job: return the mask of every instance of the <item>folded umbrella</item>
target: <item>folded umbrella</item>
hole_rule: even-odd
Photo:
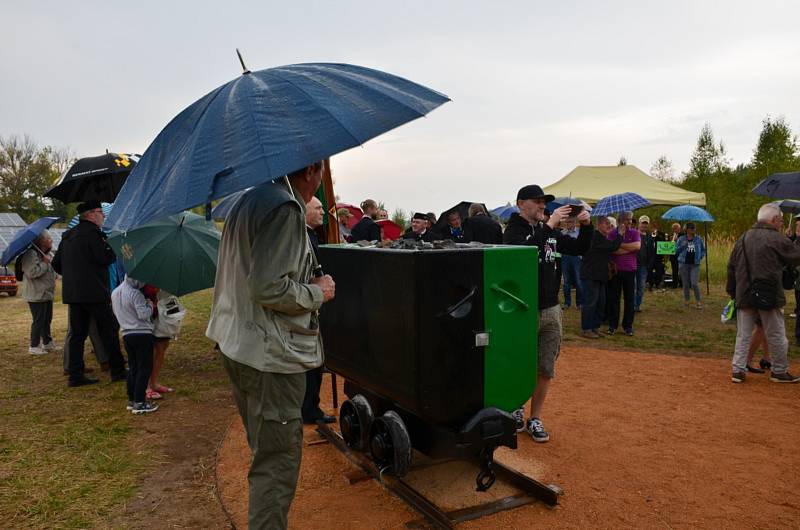
[[[97,200],[105,202],[113,202],[136,164],[139,155],[107,153],[103,155],[79,159],[62,175],[56,184],[46,192],[44,196],[57,199],[64,203],[81,202],[89,200]]]
[[[345,64],[311,63],[279,67],[253,72],[247,70],[238,78],[214,90],[182,111],[159,134],[141,158],[117,199],[107,223],[114,230],[128,230],[151,221],[280,177],[355,146],[403,124],[425,115],[449,100],[447,96],[402,78],[376,70]]]
[[[122,257],[126,272],[130,277],[155,286],[177,296],[213,287],[215,278],[219,245],[221,234],[212,221],[208,221],[202,216],[187,211],[148,224],[127,232],[113,232],[108,241],[117,254]]]
[[[678,220],[702,222],[713,222],[714,220],[713,216],[704,209],[693,205],[679,205],[668,210],[662,215],[662,219]]]
[[[6,266],[31,247],[35,239],[45,230],[51,227],[58,219],[57,217],[44,217],[39,219],[27,226],[20,229],[15,235],[5,250],[0,258],[0,265]]]
[[[632,192],[627,192],[619,194],[613,195],[604,198],[599,201],[591,213],[592,217],[605,216],[627,211],[634,211],[636,209],[652,205],[649,201],[640,195]]]
[[[752,191],[755,194],[769,197],[777,199],[796,198],[800,198],[800,172],[784,172],[782,173],[776,173],[771,175],[757,184]]]

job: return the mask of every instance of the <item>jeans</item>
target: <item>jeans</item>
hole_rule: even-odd
[[[645,265],[638,265],[636,273],[636,290],[634,306],[635,309],[639,309],[642,303],[646,286],[648,274],[648,267]]]
[[[605,318],[606,292],[607,281],[588,280],[583,280],[584,296],[584,303],[581,307],[581,327],[583,331],[595,330],[599,328]]]
[[[43,346],[52,342],[51,329],[51,323],[53,315],[53,301],[44,301],[42,302],[28,302],[29,307],[32,315],[32,320],[30,342],[31,347]]]
[[[622,321],[622,326],[625,331],[632,330],[634,319],[634,307],[633,307],[635,295],[636,271],[620,271],[610,280],[608,290],[609,308],[608,321],[610,329],[615,329],[619,326],[620,312],[620,301],[624,295],[624,311]]]
[[[700,302],[701,298],[701,294],[699,286],[699,278],[700,264],[680,264],[679,269],[680,274],[683,284],[683,292],[685,301],[690,301],[690,288],[693,289],[696,301]]]
[[[124,335],[123,339],[128,356],[128,362],[129,368],[127,380],[127,384],[128,400],[138,403],[145,401],[148,382],[153,368],[153,360],[154,338],[152,333],[137,333],[133,334]]]
[[[575,292],[575,301],[577,306],[582,306],[584,302],[584,289],[580,278],[581,258],[578,256],[566,255],[562,255],[561,260],[562,270],[564,281],[564,303],[567,307],[571,306],[571,291],[574,286]]]
[[[780,309],[764,310],[759,310],[747,308],[739,308],[737,312],[737,332],[732,367],[735,372],[746,372],[747,358],[750,342],[755,325],[756,316],[760,317],[767,341],[772,365],[771,371],[776,374],[784,374],[788,369],[788,360],[787,356],[788,346],[788,341],[786,337],[783,313]]]

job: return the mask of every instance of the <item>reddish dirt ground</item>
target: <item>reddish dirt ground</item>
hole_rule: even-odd
[[[546,483],[558,484],[565,492],[556,510],[537,503],[462,524],[461,528],[800,528],[800,385],[771,384],[765,375],[751,375],[742,386],[729,382],[730,361],[564,347],[544,416],[552,440],[544,445],[522,437],[518,451],[503,451],[498,458]],[[372,479],[350,484],[355,468],[331,444],[308,444],[320,436],[307,426],[300,482],[290,515],[290,527],[300,529],[335,527],[356,529],[405,527],[405,523],[420,517]],[[246,528],[246,475],[250,456],[239,421],[233,423],[218,454],[217,478],[223,503],[238,528]],[[471,470],[456,480],[446,475],[423,479],[438,502],[456,505],[482,498],[471,489]],[[322,403],[330,404],[330,386],[326,380]]]

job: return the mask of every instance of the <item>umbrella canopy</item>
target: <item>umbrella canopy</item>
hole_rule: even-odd
[[[490,211],[490,213],[505,222],[508,221],[513,213],[518,213],[519,211],[518,207],[508,204],[510,205],[502,206],[498,207]]]
[[[128,176],[135,166],[138,159],[138,155],[107,153],[103,155],[79,159],[62,175],[56,184],[43,195],[57,199],[64,203],[81,202],[89,200],[97,200],[107,202],[113,202],[123,186]]]
[[[800,172],[786,172],[782,173],[776,173],[771,175],[757,184],[752,191],[755,194],[769,197],[777,199],[800,197]]]
[[[800,214],[800,201],[787,199],[777,203],[782,212],[794,215]]]
[[[613,195],[604,198],[600,200],[592,211],[592,216],[607,216],[616,213],[634,210],[651,205],[649,201],[643,197],[635,193],[629,192]]]
[[[447,216],[453,211],[457,211],[460,215],[462,222],[468,217],[469,208],[473,202],[466,201],[462,201],[441,213],[436,222],[432,228],[432,231],[439,233],[444,233],[449,225]],[[482,205],[486,209],[485,203],[477,203]]]
[[[177,296],[208,288],[213,286],[216,272],[218,250],[221,235],[212,221],[206,221],[204,217],[189,212],[185,212],[150,223],[132,231],[112,234],[108,241],[117,254],[122,257],[126,273],[133,278],[155,286]]]
[[[0,259],[0,265],[6,266],[32,246],[34,240],[45,230],[54,224],[59,219],[56,217],[43,217],[18,231],[3,253]]]
[[[383,238],[391,240],[395,240],[399,239],[402,235],[402,228],[397,224],[393,221],[388,219],[382,219],[375,222],[381,226]]]
[[[212,219],[219,221],[224,221],[228,214],[239,198],[251,188],[247,188],[234,193],[222,199],[212,210]]]
[[[682,205],[671,208],[661,216],[664,219],[705,222],[713,222],[714,218],[705,209],[692,205]]]
[[[107,203],[101,203],[101,207],[104,215],[107,218],[111,211],[113,204]],[[78,224],[80,220],[80,216],[76,214],[69,222],[67,225],[67,229],[70,229],[74,227]],[[105,228],[104,226],[104,231],[109,232]]]
[[[348,220],[346,227],[351,230],[363,216],[363,211],[358,207],[351,204],[345,203],[337,203],[336,206],[337,210],[343,208],[347,209],[351,215],[351,216]]]
[[[556,197],[545,205],[545,209],[548,213],[552,213],[556,209],[562,206],[566,205],[570,205],[581,206],[587,211],[592,211],[592,207],[587,203],[583,200],[571,197]]]
[[[114,230],[126,230],[282,176],[363,143],[385,132],[425,115],[449,100],[447,96],[402,78],[376,70],[345,64],[310,63],[278,67],[251,73],[247,71],[236,79],[214,90],[185,109],[162,130],[141,158],[119,196],[108,222]]]

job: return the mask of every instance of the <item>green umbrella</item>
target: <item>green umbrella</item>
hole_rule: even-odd
[[[184,212],[148,224],[127,232],[114,232],[109,239],[109,243],[118,255],[122,257],[126,272],[131,277],[157,287],[177,296],[212,287],[215,279],[218,251],[221,234],[212,221],[208,221],[202,216],[188,212]]]

